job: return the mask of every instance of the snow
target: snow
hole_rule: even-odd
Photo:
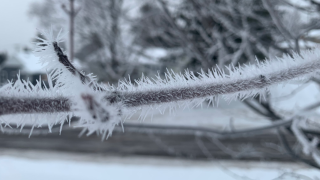
[[[279,86],[271,90],[272,100],[275,109],[282,111],[291,111],[303,108],[314,103],[319,102],[320,95],[319,86],[319,85],[314,82],[307,82],[309,83],[301,84],[288,84]]]
[[[17,52],[17,56],[23,65],[23,67],[22,71],[27,73],[30,74],[39,73],[46,74],[46,70],[43,65],[39,62],[39,58],[37,57],[32,53],[19,52],[18,54]]]
[[[34,151],[23,151],[23,153],[15,150],[5,151],[2,150],[0,154],[0,179],[23,180],[60,180],[69,179],[86,180],[90,179],[99,180],[111,179],[124,180],[133,180],[137,179],[142,180],[164,180],[178,180],[176,179],[191,180],[197,179],[206,180],[210,180],[215,179],[220,180],[236,180],[246,178],[257,180],[268,180],[276,178],[284,172],[292,172],[306,176],[312,179],[320,176],[320,172],[313,169],[309,169],[302,165],[286,163],[269,163],[237,161],[195,161],[176,159],[129,157],[123,157],[76,154],[61,153]]]
[[[144,56],[139,57],[138,61],[140,62],[138,63],[147,64],[158,64],[158,59],[164,58],[168,54],[166,50],[162,48],[149,48],[144,51]]]

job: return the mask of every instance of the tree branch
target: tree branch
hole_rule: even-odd
[[[0,115],[15,114],[21,114],[42,113],[52,113],[63,112],[67,112],[71,111],[71,103],[69,99],[67,98],[62,97],[50,98],[23,98],[1,97],[0,95]]]
[[[273,85],[290,80],[309,74],[311,72],[318,71],[320,68],[320,62],[315,62],[311,64],[305,64],[299,67],[292,67],[279,72],[263,73],[260,75],[246,79],[237,79],[230,82],[231,78],[225,78],[225,81],[220,81],[221,83],[210,82],[202,83],[189,83],[185,86],[169,88],[165,87],[154,90],[150,90],[133,92],[122,92],[121,97],[124,104],[128,107],[133,107],[156,104],[162,103],[166,103],[179,101],[188,100],[199,98],[204,98],[212,96],[225,95],[244,91],[248,92],[253,90],[267,88]],[[113,96],[108,96],[105,98],[109,99]],[[202,79],[197,79],[200,81]]]

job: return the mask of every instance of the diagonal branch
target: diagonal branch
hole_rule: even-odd
[[[253,91],[259,89],[263,89],[280,83],[307,75],[311,72],[319,71],[320,67],[320,61],[316,61],[311,64],[305,64],[299,67],[295,67],[289,68],[279,72],[263,73],[255,77],[251,77],[247,79],[236,79],[233,81],[229,78],[225,78],[225,81],[219,81],[222,83],[211,82],[209,81],[205,83],[189,83],[185,86],[169,88],[165,87],[154,90],[150,90],[133,92],[122,92],[122,96],[123,102],[127,107],[132,107],[148,105],[173,102],[186,100],[190,100],[198,98],[204,98],[212,96],[226,95],[236,93]],[[109,99],[112,97],[108,96],[105,98]]]
[[[65,66],[72,74],[76,76],[79,75],[82,82],[85,83],[85,82],[88,78],[82,73],[76,69],[70,61],[69,61],[67,56],[65,55],[64,54],[60,47],[59,47],[57,42],[53,42],[53,46],[56,53],[59,59],[59,62]]]

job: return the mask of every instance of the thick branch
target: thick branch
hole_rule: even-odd
[[[281,21],[281,19],[278,15],[278,14],[274,9],[272,5],[269,0],[262,0],[263,4],[268,11],[272,19],[276,25],[279,30],[286,39],[288,41],[289,41],[294,38],[293,37],[291,34],[285,27]]]

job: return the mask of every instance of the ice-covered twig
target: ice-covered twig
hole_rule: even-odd
[[[188,106],[194,103],[199,104],[208,99],[212,102],[222,97],[227,100],[245,99],[246,98],[264,94],[270,87],[293,80],[306,80],[316,74],[320,69],[320,54],[317,49],[309,50],[301,52],[301,54],[285,55],[281,58],[266,60],[253,65],[247,65],[236,67],[231,66],[226,68],[230,71],[225,72],[219,68],[196,74],[187,70],[184,74],[170,71],[166,74],[164,79],[159,75],[155,78],[142,77],[140,80],[135,80],[136,84],[126,81],[120,81],[117,87],[111,86],[104,86],[97,83],[95,79],[80,72],[72,65],[59,46],[61,39],[59,35],[56,38],[51,31],[43,33],[46,39],[42,39],[35,51],[41,62],[45,64],[47,69],[52,71],[48,74],[48,78],[49,88],[43,88],[40,80],[34,87],[30,82],[18,80],[14,84],[12,82],[0,89],[1,94],[0,99],[0,114],[27,114],[64,113],[76,115],[81,118],[79,127],[83,127],[89,130],[89,134],[101,130],[105,137],[107,131],[110,133],[116,124],[120,123],[123,116],[128,116],[138,109],[143,107],[154,108],[172,107],[178,104]],[[65,119],[59,119],[54,123],[62,123]],[[11,123],[8,119],[4,123]]]
[[[268,60],[259,63],[258,61],[256,65],[247,65],[240,67],[235,67],[231,66],[226,68],[230,70],[227,73],[219,69],[209,70],[207,73],[203,72],[197,74],[187,71],[183,74],[179,73],[169,72],[165,75],[165,80],[158,76],[154,79],[143,77],[135,85],[128,82],[120,82],[119,86],[115,90],[119,92],[123,104],[128,107],[133,107],[158,104],[192,100],[197,99],[212,99],[220,96],[228,100],[243,99],[261,94],[261,95],[274,85],[287,82],[291,80],[300,79],[306,80],[320,71],[320,54],[317,49],[301,52],[301,56],[293,53],[293,57],[286,55],[282,58]],[[105,97],[112,100],[113,95]]]
[[[76,75],[80,76],[81,81],[84,83],[85,83],[85,81],[89,78],[87,77],[82,73],[77,70],[68,59],[69,58],[65,55],[64,54],[60,47],[59,47],[57,42],[54,42],[52,43],[55,51],[59,59],[59,62],[65,66],[72,74],[76,76]]]

